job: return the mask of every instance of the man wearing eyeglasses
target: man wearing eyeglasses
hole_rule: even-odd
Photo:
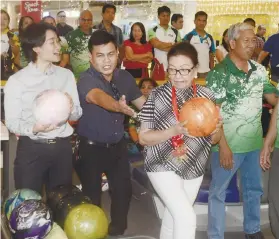
[[[73,70],[73,72],[77,81],[80,77],[80,73],[86,71],[90,66],[89,62],[88,47],[88,41],[92,33],[92,29],[93,15],[89,10],[85,10],[81,12],[79,20],[79,27],[76,29],[70,32],[65,36],[67,43],[67,47],[63,48],[63,55],[62,60],[60,64],[61,67],[65,67],[69,62]]]
[[[58,23],[56,27],[57,29],[58,35],[61,36],[65,37],[68,33],[74,30],[70,25],[66,24],[66,15],[65,11],[59,11],[57,14],[57,23]]]
[[[112,35],[105,31],[97,30],[92,35],[88,44],[88,49],[90,53],[90,60],[91,66],[87,71],[81,74],[81,78],[77,85],[83,111],[83,117],[80,119],[77,130],[79,137],[79,157],[76,163],[75,168],[81,182],[84,194],[90,197],[94,205],[101,206],[101,179],[102,173],[106,173],[111,191],[111,222],[109,226],[109,234],[113,236],[122,235],[127,227],[127,217],[131,195],[130,167],[127,156],[127,146],[124,137],[124,115],[135,116],[135,112],[127,104],[131,102],[136,108],[140,110],[145,102],[145,98],[141,93],[133,77],[127,71],[116,68],[118,56],[118,49],[116,41]]]

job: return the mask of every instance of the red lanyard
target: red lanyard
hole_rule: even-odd
[[[175,87],[172,87],[172,106],[174,114],[178,122],[179,118],[179,112],[178,108],[177,99],[176,91]],[[184,141],[183,140],[183,135],[175,135],[177,136],[173,136],[171,140],[172,140],[172,145],[174,149],[178,148],[179,146],[183,145]],[[196,97],[197,88],[195,83],[194,80],[192,84],[193,90],[193,97]]]

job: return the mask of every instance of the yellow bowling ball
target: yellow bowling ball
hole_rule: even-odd
[[[108,232],[108,220],[103,210],[100,208],[92,204],[82,204],[73,208],[69,213],[66,218],[64,225],[64,230],[66,234],[69,239],[101,239],[106,237]]]

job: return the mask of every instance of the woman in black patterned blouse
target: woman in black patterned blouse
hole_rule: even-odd
[[[177,120],[179,114],[177,109],[181,108],[184,102],[192,98],[195,90],[197,97],[205,97],[215,102],[214,94],[208,89],[199,85],[194,85],[194,78],[197,73],[197,69],[198,61],[197,52],[193,46],[187,42],[183,42],[173,47],[168,54],[168,72],[170,81],[154,89],[139,114],[141,125],[139,136],[140,143],[145,146],[144,152],[145,160],[145,169],[154,188],[166,206],[162,223],[160,239],[195,239],[196,217],[193,207],[194,202],[201,184],[206,164],[212,144],[216,144],[221,139],[221,133],[222,121],[220,120],[214,133],[206,137],[194,137],[190,136],[184,126],[187,122],[179,123]]]

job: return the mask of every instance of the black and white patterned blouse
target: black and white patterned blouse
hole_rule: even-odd
[[[175,161],[168,160],[173,150],[171,139],[159,144],[152,146],[146,146],[144,150],[145,164],[145,170],[148,172],[156,172],[173,171],[184,179],[193,179],[202,176],[205,170],[205,165],[210,153],[211,145],[211,136],[190,138],[183,135],[184,144],[187,146],[187,160]],[[138,116],[141,123],[144,128],[156,130],[164,130],[176,124],[177,122],[172,106],[172,86],[170,82],[158,87],[153,90]],[[193,88],[191,87],[187,89],[176,90],[178,109],[180,109],[185,101],[190,100],[193,96]],[[197,97],[204,97],[210,99],[215,103],[215,99],[213,93],[208,89],[197,84]]]

